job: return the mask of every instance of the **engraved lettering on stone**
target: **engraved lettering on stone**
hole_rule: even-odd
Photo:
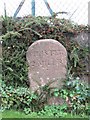
[[[61,88],[63,84],[63,81],[66,77],[67,58],[67,52],[65,48],[62,44],[55,40],[51,39],[46,39],[42,40],[39,40],[35,42],[28,48],[27,55],[26,55],[29,66],[29,72],[28,74],[30,82],[30,87],[31,91],[35,91],[37,90],[39,86],[38,84],[39,82],[41,86],[47,85],[46,84],[49,82],[51,82],[50,87],[52,87]],[[58,102],[59,101],[51,98],[49,102],[51,103],[55,103],[57,104]]]
[[[58,88],[62,87],[63,79],[65,79],[66,75],[67,59],[67,52],[65,48],[62,44],[55,40],[50,39],[47,39],[43,40],[39,40],[32,44],[29,48],[27,52],[27,55],[26,55],[29,66],[29,73],[30,87],[32,91],[35,91],[38,87],[38,86],[37,82],[34,81],[36,80],[42,84],[44,85],[51,81],[55,80],[55,82],[50,86],[54,87],[58,87]],[[30,75],[31,73],[31,77]]]

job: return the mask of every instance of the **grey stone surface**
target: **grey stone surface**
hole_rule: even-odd
[[[2,35],[2,21],[0,19],[0,35]]]
[[[58,41],[51,39],[42,39],[44,40],[39,40],[35,42],[29,47],[26,55],[29,66],[29,72],[28,74],[30,82],[30,87],[32,91],[34,91],[38,89],[38,87],[46,85],[47,83],[51,83],[50,86],[53,87],[61,88],[66,77],[67,58],[67,52],[63,45],[58,42]]]
[[[76,42],[77,41],[80,46],[86,47],[90,44],[89,43],[88,33],[89,35],[88,31],[86,32],[81,32],[77,37],[73,38]]]

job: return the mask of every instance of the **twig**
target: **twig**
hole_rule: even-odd
[[[36,34],[37,34],[41,39],[42,35],[40,35],[37,31],[33,30],[30,28],[24,28],[18,31],[20,32],[26,30],[30,30]]]

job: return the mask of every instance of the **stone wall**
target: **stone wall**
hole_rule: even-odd
[[[80,46],[87,47],[89,44],[89,37],[88,37],[90,33],[87,31],[83,32],[85,31],[82,32],[77,36],[74,38],[72,39],[76,41],[77,41]]]
[[[87,32],[82,32],[77,36],[73,38],[72,39],[72,40],[77,41],[80,46],[85,47],[89,47],[90,45],[90,32],[86,31]],[[89,64],[90,59],[89,58],[84,58],[86,59],[85,62],[86,66],[85,70],[86,68],[86,73],[89,73],[90,69],[90,62]],[[85,75],[83,74],[81,78],[81,80],[85,82],[90,83],[89,77],[90,79],[89,74]]]

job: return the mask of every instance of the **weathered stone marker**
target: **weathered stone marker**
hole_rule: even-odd
[[[67,59],[67,52],[63,45],[58,42],[58,41],[51,39],[41,39],[43,40],[39,40],[35,42],[29,47],[26,55],[29,66],[29,72],[28,74],[30,82],[30,87],[32,91],[34,91],[38,89],[38,87],[43,86],[50,82],[51,82],[51,85],[49,86],[54,87],[61,88],[63,84],[63,82],[66,77],[65,74],[66,76]]]

